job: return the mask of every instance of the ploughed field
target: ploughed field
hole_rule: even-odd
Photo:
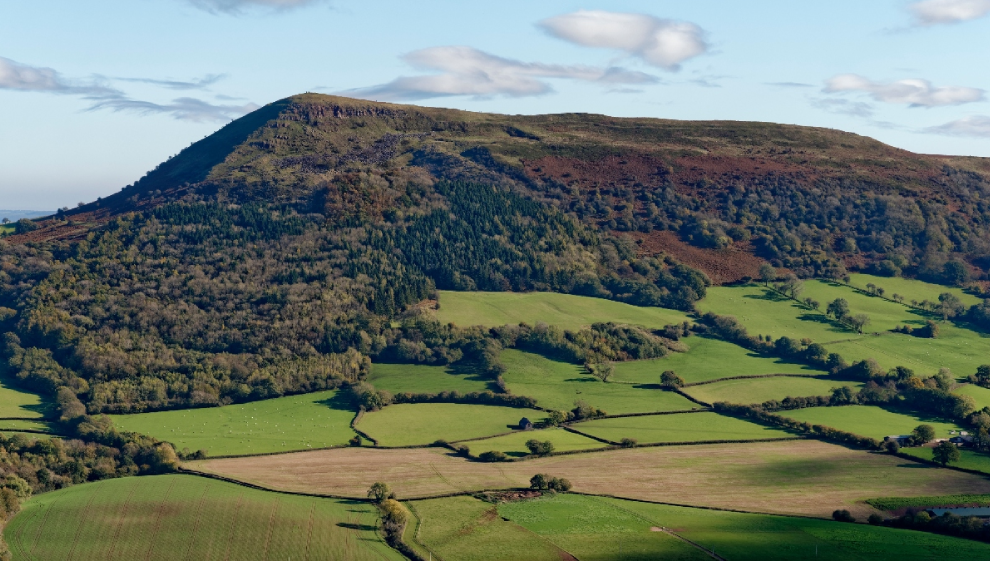
[[[615,362],[604,382],[584,365],[514,347],[500,351],[501,382],[475,365],[374,363],[366,381],[373,389],[395,395],[416,394],[419,402],[387,405],[377,410],[361,410],[344,389],[216,407],[111,416],[117,429],[148,434],[190,451],[206,450],[207,459],[182,462],[188,475],[137,477],[83,484],[29,498],[3,532],[16,559],[256,559],[399,559],[403,556],[385,544],[366,491],[375,482],[387,482],[412,515],[403,539],[419,554],[449,561],[493,558],[530,559],[710,559],[712,550],[721,559],[879,559],[982,558],[990,555],[990,544],[927,533],[831,521],[832,511],[845,508],[861,521],[878,512],[867,499],[990,494],[990,481],[981,475],[932,466],[932,447],[903,448],[899,456],[829,443],[772,424],[715,412],[713,403],[753,404],[829,395],[843,385],[857,392],[864,382],[839,378],[802,362],[754,352],[710,335],[683,336],[663,358]],[[907,366],[924,378],[947,366],[960,381],[990,360],[990,339],[961,322],[942,322],[938,340],[889,332],[898,325],[922,326],[932,313],[863,292],[868,282],[910,300],[935,300],[948,288],[909,280],[853,275],[849,285],[806,280],[801,298],[848,300],[851,311],[872,318],[862,335],[820,312],[760,285],[713,287],[697,309],[735,317],[752,334],[810,339],[851,361],[874,357],[883,367]],[[681,312],[569,295],[440,291],[437,319],[461,326],[547,323],[576,332],[600,321],[656,329],[697,320]],[[894,407],[849,405],[778,410],[776,415],[875,439],[909,433],[920,424],[931,424],[940,439],[967,428],[952,420]],[[57,429],[44,403],[9,379],[0,384],[0,431],[35,438]],[[484,501],[473,495],[486,492],[520,493],[538,472],[570,480],[571,493]],[[955,466],[990,474],[990,455],[966,449]],[[959,383],[950,391],[972,397],[977,409],[990,405],[990,389]],[[492,404],[501,384],[510,396],[530,398],[531,408]],[[661,385],[661,373],[671,370],[685,382],[680,389]],[[593,411],[592,418],[560,419],[572,411]],[[479,461],[488,452],[503,453],[502,461]],[[976,297],[952,289],[967,304]],[[521,430],[523,417],[536,427]]]

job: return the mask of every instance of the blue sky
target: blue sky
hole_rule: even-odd
[[[168,157],[254,107],[306,90],[501,113],[593,112],[618,116],[769,121],[836,128],[866,135],[915,152],[990,156],[990,72],[990,0],[804,0],[729,0],[572,2],[568,1],[332,0],[0,0],[0,209],[53,209],[113,193]]]

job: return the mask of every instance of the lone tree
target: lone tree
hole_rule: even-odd
[[[680,388],[685,384],[684,380],[672,370],[666,370],[661,375],[661,385],[670,388]]]
[[[769,286],[769,284],[777,279],[777,274],[776,270],[773,266],[768,263],[763,263],[759,269],[759,274],[760,278],[765,282],[765,286]]]
[[[387,484],[382,482],[376,482],[368,489],[367,496],[376,504],[382,504],[387,499],[394,497],[395,495]]]
[[[869,324],[871,320],[869,316],[865,314],[857,314],[847,319],[853,328],[857,330],[858,333],[862,334],[865,326]]]
[[[598,362],[594,362],[587,364],[587,368],[592,375],[604,382],[607,382],[614,372],[614,364],[610,361],[605,360]]]
[[[826,314],[832,316],[837,320],[841,320],[849,315],[849,304],[845,299],[839,298],[829,303],[826,309]]]
[[[944,467],[949,463],[958,461],[961,455],[957,447],[949,441],[941,441],[932,451],[934,461],[940,464]]]
[[[845,509],[840,509],[842,510],[837,510],[832,513],[832,516],[835,521],[842,522],[847,522],[852,523],[856,520],[849,511]]]
[[[922,445],[929,442],[935,438],[935,430],[933,426],[926,424],[921,424],[912,431],[912,434],[917,445]]]
[[[552,442],[548,441],[541,442],[535,439],[530,439],[525,444],[532,454],[542,456],[548,455],[554,451],[554,446]]]

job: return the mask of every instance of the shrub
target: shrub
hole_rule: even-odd
[[[874,513],[869,516],[867,520],[870,525],[877,526],[881,525],[883,522],[883,517],[878,514]]]
[[[635,447],[638,443],[637,439],[629,438],[624,438],[620,441],[620,445],[625,448],[630,448]]]
[[[661,385],[670,388],[679,388],[684,386],[684,380],[673,371],[668,370],[661,373]]]
[[[499,451],[488,451],[479,455],[479,460],[486,462],[500,462],[508,460],[506,453]]]
[[[552,442],[548,441],[542,442],[535,439],[531,439],[526,442],[526,446],[532,454],[542,456],[550,454],[554,451],[554,446]]]
[[[845,509],[835,510],[832,514],[832,516],[835,521],[852,523],[856,520],[849,511]]]

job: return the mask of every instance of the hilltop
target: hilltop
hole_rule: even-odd
[[[194,144],[115,195],[65,213],[66,222],[51,221],[21,240],[75,239],[114,216],[182,200],[211,200],[242,204],[250,202],[289,205],[298,212],[317,212],[338,223],[355,218],[375,220],[404,204],[401,191],[409,183],[428,185],[441,180],[497,185],[530,199],[555,206],[593,228],[633,236],[643,254],[669,254],[708,273],[718,283],[755,275],[759,263],[767,260],[805,276],[838,275],[844,267],[907,272],[936,280],[944,276],[946,261],[960,260],[969,276],[980,278],[990,266],[990,206],[990,159],[913,154],[861,136],[830,129],[748,122],[629,119],[586,114],[509,116],[374,102],[306,93],[267,105]]]

